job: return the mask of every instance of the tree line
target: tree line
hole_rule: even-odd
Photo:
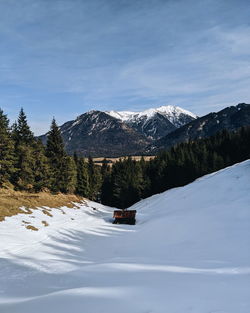
[[[12,187],[16,190],[33,192],[48,191],[55,193],[61,192],[64,193],[75,193],[84,197],[88,197],[91,199],[98,199],[102,181],[101,169],[94,165],[92,158],[89,158],[89,162],[85,162],[84,158],[78,158],[76,154],[72,157],[66,154],[59,127],[58,127],[54,118],[52,121],[50,130],[47,136],[47,143],[45,147],[41,141],[34,136],[28,124],[26,116],[22,108],[16,121],[10,128],[8,118],[1,109],[0,112],[0,187]]]
[[[111,168],[105,160],[101,166],[95,165],[91,156],[86,163],[84,158],[76,155],[70,156],[66,154],[60,130],[53,118],[45,146],[36,138],[30,129],[23,109],[21,109],[17,120],[10,128],[7,116],[0,109],[0,188],[9,186],[19,190],[31,192],[48,191],[54,193],[74,193],[92,200],[98,201],[104,204],[124,209],[128,207],[141,199],[174,187],[182,186],[191,182],[197,178],[204,175],[250,158],[250,127],[244,127],[235,132],[224,130],[214,136],[207,138],[180,144],[167,151],[163,151],[155,158],[147,162],[142,157],[140,161],[136,161],[129,157],[114,163]]]
[[[232,165],[250,158],[250,127],[244,127],[235,132],[231,132],[224,130],[211,137],[179,144],[167,151],[161,151],[157,157],[146,163],[143,157],[137,162],[128,157],[125,161],[121,160],[113,165],[112,170],[105,177],[102,185],[101,200],[103,204],[123,208],[128,207],[141,199],[151,196],[151,195],[165,191],[171,188],[183,186],[202,176]]]

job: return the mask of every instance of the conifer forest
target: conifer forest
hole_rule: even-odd
[[[244,127],[235,132],[224,130],[211,137],[179,144],[166,151],[161,151],[156,157],[147,162],[142,157],[140,161],[136,161],[129,157],[115,163],[111,166],[104,160],[102,166],[95,165],[91,156],[86,160],[76,154],[70,156],[66,154],[60,130],[53,118],[50,130],[48,134],[46,147],[42,144],[40,140],[36,138],[30,129],[25,113],[22,108],[16,121],[11,127],[7,116],[0,109],[0,188],[7,187],[17,190],[32,192],[47,191],[53,193],[73,193],[105,204],[123,209],[130,206],[139,200],[164,191],[174,187],[183,186],[204,175],[250,158],[250,127]]]

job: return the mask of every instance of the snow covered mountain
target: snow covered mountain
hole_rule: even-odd
[[[0,223],[0,312],[9,313],[42,313],[46,312],[61,313],[150,313],[236,313],[250,313],[250,286],[250,212],[249,208],[250,198],[249,186],[250,168],[249,160],[199,179],[189,185],[164,192],[141,201],[132,207],[138,211],[136,226],[111,224],[113,209],[88,201],[72,209],[64,207],[60,209],[51,209],[50,215],[44,215],[43,208],[34,210],[30,214],[22,214],[10,217]],[[26,229],[27,223],[36,227],[38,231]]]
[[[177,107],[167,106],[156,109],[151,109],[140,113],[126,112],[105,112],[94,110],[85,113],[77,117],[75,120],[66,122],[60,127],[66,150],[71,156],[75,151],[79,155],[86,156],[90,155],[96,157],[117,157],[125,155],[130,155],[142,151],[154,140],[161,137],[170,132],[175,130],[182,125],[189,122],[195,118],[195,115]],[[45,144],[47,138],[46,134],[40,137]]]
[[[211,136],[224,129],[226,129],[230,131],[234,131],[244,126],[250,126],[250,104],[241,103],[236,106],[231,106],[224,109],[218,112],[213,112],[201,117],[196,119],[161,138],[152,143],[146,150],[151,154],[163,149],[167,149],[179,143],[197,139],[198,138],[203,138]]]
[[[154,108],[146,110],[141,112],[119,111],[106,111],[106,113],[124,122],[130,126],[143,134],[147,137],[153,139],[158,139],[164,136],[178,128],[184,125],[197,118],[198,117],[194,114],[177,106],[169,106],[162,106],[158,108]]]

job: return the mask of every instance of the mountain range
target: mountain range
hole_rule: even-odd
[[[231,106],[224,109],[216,113],[214,112],[208,114],[202,117],[196,119],[172,132],[163,137],[152,144],[146,148],[147,153],[156,153],[160,150],[167,149],[179,143],[211,136],[224,129],[226,129],[230,131],[234,131],[241,127],[250,125],[250,104],[241,103],[236,106]]]
[[[188,111],[176,106],[162,106],[158,108],[150,109],[141,112],[119,111],[104,111],[93,110],[85,113],[79,116],[74,120],[64,123],[60,128],[65,145],[66,152],[72,155],[75,151],[78,155],[85,156],[90,155],[94,157],[117,157],[127,155],[155,154],[160,150],[169,148],[178,143],[201,138],[208,137],[223,129],[227,129],[233,131],[240,127],[250,125],[250,104],[241,103],[236,106],[230,106],[216,113],[212,112],[202,117],[199,117]],[[39,137],[46,144],[47,134]]]
[[[104,112],[95,110],[90,111],[78,116],[75,120],[64,123],[60,128],[65,145],[66,150],[70,155],[75,152],[79,155],[86,156],[90,155],[96,157],[101,156],[118,157],[118,156],[135,154],[138,151],[142,151],[154,141],[161,138],[189,122],[197,118],[197,116],[190,112],[175,106],[162,106],[155,109],[150,109],[142,112],[116,111],[108,111]],[[45,144],[46,142],[47,134],[40,137]]]

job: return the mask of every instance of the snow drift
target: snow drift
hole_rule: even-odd
[[[138,210],[138,222],[136,226],[122,225],[111,225],[112,209],[89,201],[74,209],[64,208],[50,211],[52,217],[44,215],[42,209],[34,210],[31,215],[20,215],[8,218],[0,224],[1,241],[0,246],[0,313],[41,313],[45,312],[62,313],[164,313],[249,313],[250,309],[249,291],[250,287],[250,183],[250,160],[204,177],[184,187],[178,188],[153,196],[138,203],[131,208]],[[39,229],[38,231],[28,230],[25,226],[27,221]],[[41,222],[46,219],[49,225],[45,227]]]

